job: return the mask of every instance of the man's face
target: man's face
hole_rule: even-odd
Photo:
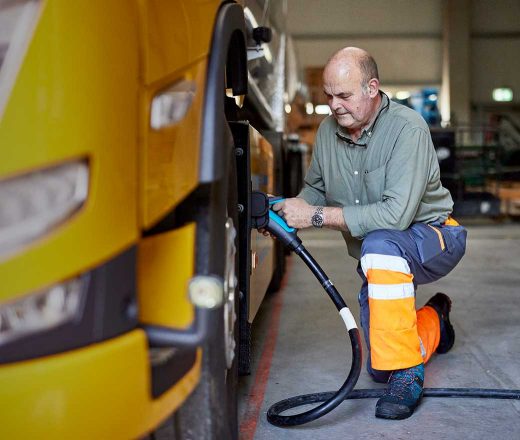
[[[332,113],[339,125],[349,130],[358,130],[363,128],[371,119],[374,111],[368,90],[364,89],[361,84],[361,73],[358,67],[354,66],[347,68],[344,66],[330,65],[325,69],[323,79],[324,81],[323,88],[328,100],[328,104],[331,109]]]

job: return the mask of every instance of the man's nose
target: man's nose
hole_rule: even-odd
[[[339,99],[333,96],[333,97],[329,99],[329,106],[332,110],[336,110],[340,107],[340,103]]]

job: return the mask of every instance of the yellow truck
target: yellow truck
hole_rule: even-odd
[[[275,63],[267,57],[269,30],[255,23],[254,8],[243,3],[215,0],[0,0],[0,390],[0,439],[122,439],[147,438],[232,439],[237,437],[236,386],[238,369],[248,372],[251,324],[270,283],[277,285],[283,272],[283,253],[272,241],[250,230],[248,216],[251,191],[282,192],[282,130],[273,123],[271,109],[261,91],[262,69],[249,67]]]

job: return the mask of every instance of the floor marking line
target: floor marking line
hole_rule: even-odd
[[[262,405],[264,398],[268,380],[273,356],[276,345],[279,328],[279,324],[283,301],[283,296],[289,275],[292,268],[292,258],[286,258],[286,271],[281,283],[280,290],[275,295],[272,308],[270,321],[268,327],[268,331],[265,337],[261,355],[253,384],[250,391],[243,420],[240,424],[239,436],[240,440],[253,440],[255,434]]]

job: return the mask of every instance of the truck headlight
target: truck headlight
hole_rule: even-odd
[[[33,31],[38,20],[41,2],[36,0],[10,0],[6,1],[2,0],[0,3],[0,119],[5,105],[7,101],[9,93],[15,80],[27,48],[31,39]]]
[[[196,82],[187,80],[181,80],[154,96],[151,104],[150,125],[153,130],[158,130],[175,125],[185,117],[194,99],[196,90]]]
[[[87,197],[88,191],[88,165],[86,161],[78,161],[64,164],[2,180],[0,180],[0,259],[16,251],[28,243],[40,237],[69,217],[82,206]]]
[[[0,305],[0,345],[33,333],[45,331],[72,320],[80,313],[87,286],[88,277],[76,278],[63,283],[54,285],[48,288],[26,296],[18,300]]]

